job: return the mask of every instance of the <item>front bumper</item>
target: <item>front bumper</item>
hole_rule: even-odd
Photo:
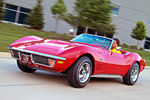
[[[21,49],[12,47],[8,47],[13,58],[17,59],[25,63],[29,63],[30,62],[26,62],[22,61],[22,55],[24,55],[24,54],[28,56],[31,61],[31,63],[32,63],[36,66],[40,65],[43,66],[53,68],[55,64],[56,59],[57,60],[61,61],[65,61],[67,59],[62,57],[46,54],[42,53],[28,50]],[[54,60],[54,65],[49,65],[49,63],[47,63],[51,60]],[[13,56],[12,54],[13,51]]]

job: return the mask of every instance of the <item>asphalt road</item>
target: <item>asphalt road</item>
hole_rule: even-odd
[[[139,79],[135,85],[133,86],[129,86],[125,85],[122,83],[122,79],[118,78],[103,78],[105,77],[93,78],[91,79],[87,86],[81,89],[77,89],[69,86],[67,82],[66,76],[58,74],[50,73],[51,72],[37,71],[33,74],[21,72],[18,68],[16,64],[16,61],[10,58],[0,58],[0,100],[150,100],[150,69],[145,69],[140,75]]]

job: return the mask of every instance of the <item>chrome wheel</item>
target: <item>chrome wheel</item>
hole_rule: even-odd
[[[127,73],[123,78],[124,85],[125,84],[130,85],[134,85],[138,79],[140,70],[140,67],[138,63],[136,61],[131,67]]]
[[[87,85],[87,84],[89,81],[91,77],[92,71],[92,63],[90,58],[86,56],[84,56],[80,58],[67,70],[67,75],[68,83],[72,86],[76,88],[82,88]]]
[[[79,73],[78,71],[79,75],[78,73],[79,80],[81,83],[85,83],[87,81],[90,76],[90,64],[88,62],[84,62],[80,65],[79,69]]]
[[[130,77],[133,84],[136,80],[137,80],[139,72],[139,71],[138,67],[134,67],[134,68],[131,72],[131,77]]]

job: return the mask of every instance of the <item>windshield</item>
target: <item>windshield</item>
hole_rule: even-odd
[[[102,47],[106,49],[110,50],[111,46],[112,46],[113,40],[105,37],[98,36],[86,34],[82,34],[77,37],[71,40],[72,41],[84,43],[91,44],[97,46]]]

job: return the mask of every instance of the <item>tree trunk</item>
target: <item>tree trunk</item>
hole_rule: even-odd
[[[55,30],[56,34],[57,32],[58,26],[59,22],[60,21],[56,18]]]
[[[139,45],[139,40],[137,40],[137,50]]]
[[[85,28],[85,33],[88,33],[88,27]]]
[[[74,38],[76,36],[78,27],[76,26],[73,27],[74,31]]]
[[[99,33],[96,31],[95,34],[96,35]]]
[[[104,37],[106,37],[106,33],[105,32]]]

